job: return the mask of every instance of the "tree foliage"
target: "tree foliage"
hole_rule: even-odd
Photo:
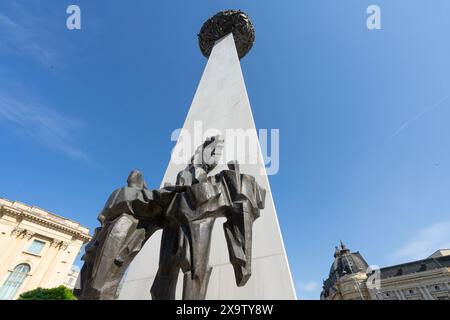
[[[55,288],[47,289],[43,288],[39,288],[23,293],[19,296],[19,300],[76,300],[76,298],[70,289],[62,285]]]

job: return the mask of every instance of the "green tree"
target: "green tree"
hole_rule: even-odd
[[[77,300],[71,290],[66,287],[61,285],[55,288],[47,289],[39,288],[23,293],[19,296],[19,300]]]

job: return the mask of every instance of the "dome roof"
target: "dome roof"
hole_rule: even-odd
[[[361,272],[365,272],[369,266],[359,252],[355,252],[351,253],[349,249],[341,242],[340,248],[336,247],[334,255],[335,258],[330,270],[329,276],[335,275],[339,277],[349,274]]]
[[[333,263],[331,266],[328,279],[325,280],[323,284],[323,291],[321,295],[325,297],[331,293],[332,289],[339,278],[346,275],[361,272],[365,272],[369,266],[365,260],[359,252],[355,252],[351,253],[350,251],[341,241],[340,246],[335,248],[334,259]]]

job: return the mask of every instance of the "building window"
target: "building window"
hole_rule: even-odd
[[[12,300],[15,296],[17,292],[22,285],[25,280],[26,276],[30,270],[30,266],[27,264],[18,264],[14,269],[9,275],[2,287],[0,289],[0,300]]]
[[[28,249],[27,252],[35,255],[39,255],[44,247],[45,246],[45,242],[37,240],[34,240]]]

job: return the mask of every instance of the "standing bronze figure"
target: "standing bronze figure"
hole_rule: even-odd
[[[107,300],[114,299],[120,281],[128,266],[144,244],[156,230],[162,227],[163,221],[164,203],[157,192],[148,190],[141,172],[135,170],[130,173],[127,182],[127,186],[116,190],[112,193],[98,217],[101,226],[95,229],[93,239],[87,244],[83,258],[84,263],[79,276],[79,284],[74,292],[80,299]]]
[[[176,184],[152,191],[148,190],[141,173],[133,170],[128,179],[128,186],[117,190],[111,195],[99,217],[102,226],[96,229],[94,237],[86,248],[86,253],[83,258],[85,262],[80,275],[80,287],[76,292],[80,299],[114,299],[118,285],[127,267],[144,244],[155,231],[162,228],[163,232],[161,243],[159,268],[151,289],[152,298],[156,300],[174,300],[179,271],[183,271],[183,300],[201,300],[205,298],[212,269],[209,265],[211,235],[215,220],[219,217],[224,217],[228,220],[223,225],[230,261],[233,266],[237,285],[244,286],[251,275],[252,233],[253,222],[260,216],[260,210],[264,208],[265,190],[260,187],[253,176],[241,173],[237,161],[228,163],[228,170],[224,170],[214,175],[209,175],[218,164],[223,143],[218,135],[206,140],[196,151],[187,167],[178,173]]]

